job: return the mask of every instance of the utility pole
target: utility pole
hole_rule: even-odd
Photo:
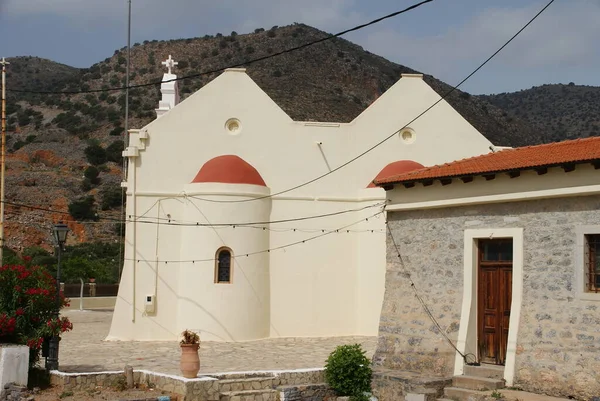
[[[3,58],[0,63],[2,66],[2,74],[1,82],[2,86],[1,91],[1,155],[0,163],[1,165],[0,172],[0,265],[3,265],[3,250],[5,242],[4,238],[5,206],[5,164],[6,142],[6,65],[11,64]]]
[[[126,77],[126,88],[125,111],[125,119],[124,123],[125,133],[125,147],[129,146],[128,145],[129,109],[129,104],[130,66],[130,48],[131,26],[131,0],[128,0],[128,22],[127,45],[127,54]],[[124,178],[127,179],[126,172],[124,169]],[[126,167],[126,162],[127,158],[125,158],[124,167]]]
[[[131,48],[130,44],[131,34],[131,8],[132,4],[131,0],[128,0],[128,16],[127,39],[127,54],[126,69],[125,110],[124,133],[124,148],[127,149],[129,144],[129,135],[128,131],[129,127],[129,97],[130,75],[130,52]],[[125,237],[122,232],[124,228],[124,223],[126,216],[125,209],[123,205],[125,200],[126,192],[126,188],[122,188],[121,201],[121,216],[122,222],[119,227],[119,238]],[[125,241],[123,239],[123,244],[119,246],[119,267],[118,276],[120,280],[124,263],[123,251],[124,252]],[[128,158],[124,156],[122,166],[123,171],[122,178],[123,182],[127,181]]]

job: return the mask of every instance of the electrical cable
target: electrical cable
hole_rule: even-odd
[[[473,354],[465,354],[459,350],[449,337],[448,337],[419,293],[413,280],[408,270],[405,265],[399,248],[389,225],[389,221],[386,221],[386,226],[400,263],[401,268],[408,279],[412,290],[414,291],[415,296],[421,305],[423,309],[435,326],[439,332],[453,349],[461,356],[466,364],[473,364],[467,361],[467,356]]]
[[[134,219],[122,220],[117,218],[105,217],[98,217],[99,220],[106,220],[113,223],[130,223],[155,224],[179,226],[214,227],[233,227],[256,226],[309,220],[329,217],[349,213],[362,211],[371,208],[383,206],[387,202],[379,202],[377,203],[353,209],[348,209],[319,215],[307,216],[269,221],[264,221],[237,223],[218,223],[212,224],[195,222],[193,223],[179,223],[173,222],[169,218],[167,222]],[[3,201],[7,205],[51,213],[61,214],[70,216],[70,212],[59,211],[40,207],[7,201]],[[150,217],[143,217],[146,219],[150,219]],[[96,221],[91,223],[101,223]],[[163,221],[168,219],[159,219]],[[13,213],[17,211],[12,210]]]
[[[324,42],[367,27],[402,14],[415,9],[423,5],[435,1],[433,0],[425,0],[412,5],[404,9],[391,13],[366,23],[354,27],[320,39],[287,49],[243,62],[192,75],[184,76],[162,81],[118,87],[80,91],[33,91],[13,89],[7,89],[7,91],[19,93],[40,94],[79,94],[118,91],[135,88],[159,85],[165,83],[195,78],[220,72],[230,68],[236,68],[262,61],[299,50]]]
[[[332,174],[345,167],[369,153],[386,142],[428,112],[434,107],[445,99],[480,70],[518,36],[546,10],[556,0],[552,0],[544,7],[505,43],[481,64],[456,85],[454,86],[430,106],[399,129],[393,133],[361,153],[344,163],[310,180],[287,189],[272,194],[248,199],[234,200],[217,200],[195,197],[194,198],[208,202],[215,203],[241,203],[255,201],[273,197],[293,191],[306,186],[322,179]]]
[[[246,253],[241,253],[237,254],[237,258],[243,256],[247,257],[259,254],[266,253],[291,247],[297,245],[303,244],[310,241],[335,233],[343,232],[345,230],[350,227],[358,224],[364,221],[368,221],[369,219],[374,218],[384,213],[384,209],[375,214],[339,228],[330,230],[318,235],[276,247],[264,250]],[[168,264],[169,263],[192,263],[192,264],[204,262],[215,262],[215,257],[208,259],[176,260],[151,260],[135,258],[126,258],[125,260],[135,261],[139,262],[162,263]]]

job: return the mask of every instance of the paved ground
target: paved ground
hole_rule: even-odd
[[[108,333],[113,311],[85,311],[69,310],[62,312],[73,322],[74,330],[63,335],[60,345],[60,370],[66,372],[93,372],[123,369],[126,364],[130,365],[135,369],[144,369],[162,373],[179,374],[179,362],[180,350],[177,342],[103,342]],[[201,342],[200,356],[201,360],[201,374],[238,371],[313,368],[323,367],[327,356],[338,345],[352,343],[360,343],[367,352],[368,358],[372,357],[376,347],[377,337],[339,337],[335,338],[299,338],[273,339],[239,343]]]

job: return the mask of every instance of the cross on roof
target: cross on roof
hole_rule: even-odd
[[[168,70],[168,74],[172,74],[172,68],[174,68],[177,64],[178,66],[178,62],[175,62],[172,58],[170,54],[167,60],[162,62],[162,65],[166,66]]]
[[[4,57],[3,57],[1,61],[0,60],[0,65],[5,66],[5,65],[9,65],[10,63],[7,61],[6,61]]]

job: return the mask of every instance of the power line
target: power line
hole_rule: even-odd
[[[291,232],[306,233],[324,233],[331,230],[330,228],[289,227],[273,228],[265,226],[240,224],[242,225],[226,225],[215,227],[211,227],[209,223],[201,227],[216,229],[214,230],[235,229],[241,228],[244,229],[251,229],[274,232],[275,233]],[[381,234],[385,233],[385,230],[377,229],[347,229],[343,230],[340,230],[339,233],[374,233]],[[20,223],[15,219],[23,216],[24,211],[17,211],[13,210],[6,212],[6,215],[12,218],[9,222]],[[77,224],[86,225],[98,225],[115,224],[113,221],[78,221]],[[54,219],[40,215],[27,216],[36,219],[36,224],[43,223],[53,223]],[[124,224],[135,223],[132,219],[131,221],[125,221]],[[170,225],[167,223],[155,223],[153,224]],[[383,206],[383,204],[373,205],[376,206]],[[195,224],[191,224],[188,226],[195,226]]]
[[[297,241],[280,246],[259,251],[237,254],[237,257],[247,257],[259,254],[268,253],[274,251],[283,249],[302,244],[335,233],[343,232],[350,227],[376,217],[384,213],[384,211],[382,210],[375,214],[339,228],[327,231],[321,234],[298,241]],[[191,264],[206,262],[215,262],[215,257],[208,259],[174,260],[163,260],[157,259],[151,260],[135,258],[126,258],[126,260],[141,262],[162,263],[166,264],[171,263],[193,263]]]
[[[415,296],[421,305],[423,309],[440,333],[448,343],[463,359],[467,364],[467,356],[473,354],[465,354],[460,351],[452,341],[446,334],[433,314],[421,296],[420,296],[415,284],[410,274],[405,265],[400,251],[390,227],[388,221],[386,221],[386,226],[400,263],[401,268],[408,279],[410,284],[411,289],[414,291]]]
[[[393,133],[353,158],[335,168],[334,168],[323,174],[301,184],[295,186],[275,193],[254,198],[237,200],[215,200],[197,197],[193,198],[208,202],[215,203],[241,203],[255,201],[270,198],[293,191],[306,186],[322,179],[345,167],[369,153],[386,142],[393,137],[399,132],[406,128],[417,120],[446,98],[480,70],[516,38],[548,8],[556,0],[552,0],[544,7],[517,32],[506,42],[472,72],[456,85],[454,86],[430,106],[407,123],[402,127]]]
[[[130,223],[153,224],[194,227],[234,227],[257,226],[302,221],[330,217],[355,212],[359,212],[367,209],[384,206],[386,202],[380,202],[373,204],[364,206],[359,208],[349,209],[328,213],[324,214],[268,221],[263,221],[236,223],[202,223],[198,222],[188,223],[179,223],[175,222],[170,219],[159,219],[159,221],[145,220],[140,220],[141,218],[148,219],[156,219],[149,217],[138,217],[130,215],[128,220],[124,220],[116,218],[98,216],[98,220],[106,220],[106,222],[89,222],[92,223]],[[50,213],[61,214],[70,216],[70,212],[59,211],[51,209],[7,201],[4,201],[4,204],[18,207]],[[12,213],[17,212],[13,210]],[[134,220],[130,218],[135,217]]]
[[[324,42],[367,27],[410,11],[415,9],[427,3],[433,2],[435,0],[425,0],[412,5],[404,9],[386,15],[371,21],[323,38],[264,56],[249,60],[244,62],[199,73],[175,78],[158,82],[154,82],[143,84],[137,84],[128,86],[100,89],[80,91],[33,91],[13,89],[6,89],[12,92],[36,94],[76,94],[93,93],[113,91],[119,91],[128,89],[159,85],[165,83],[201,77],[201,76],[214,74],[230,68],[236,68],[262,61],[299,50]]]

